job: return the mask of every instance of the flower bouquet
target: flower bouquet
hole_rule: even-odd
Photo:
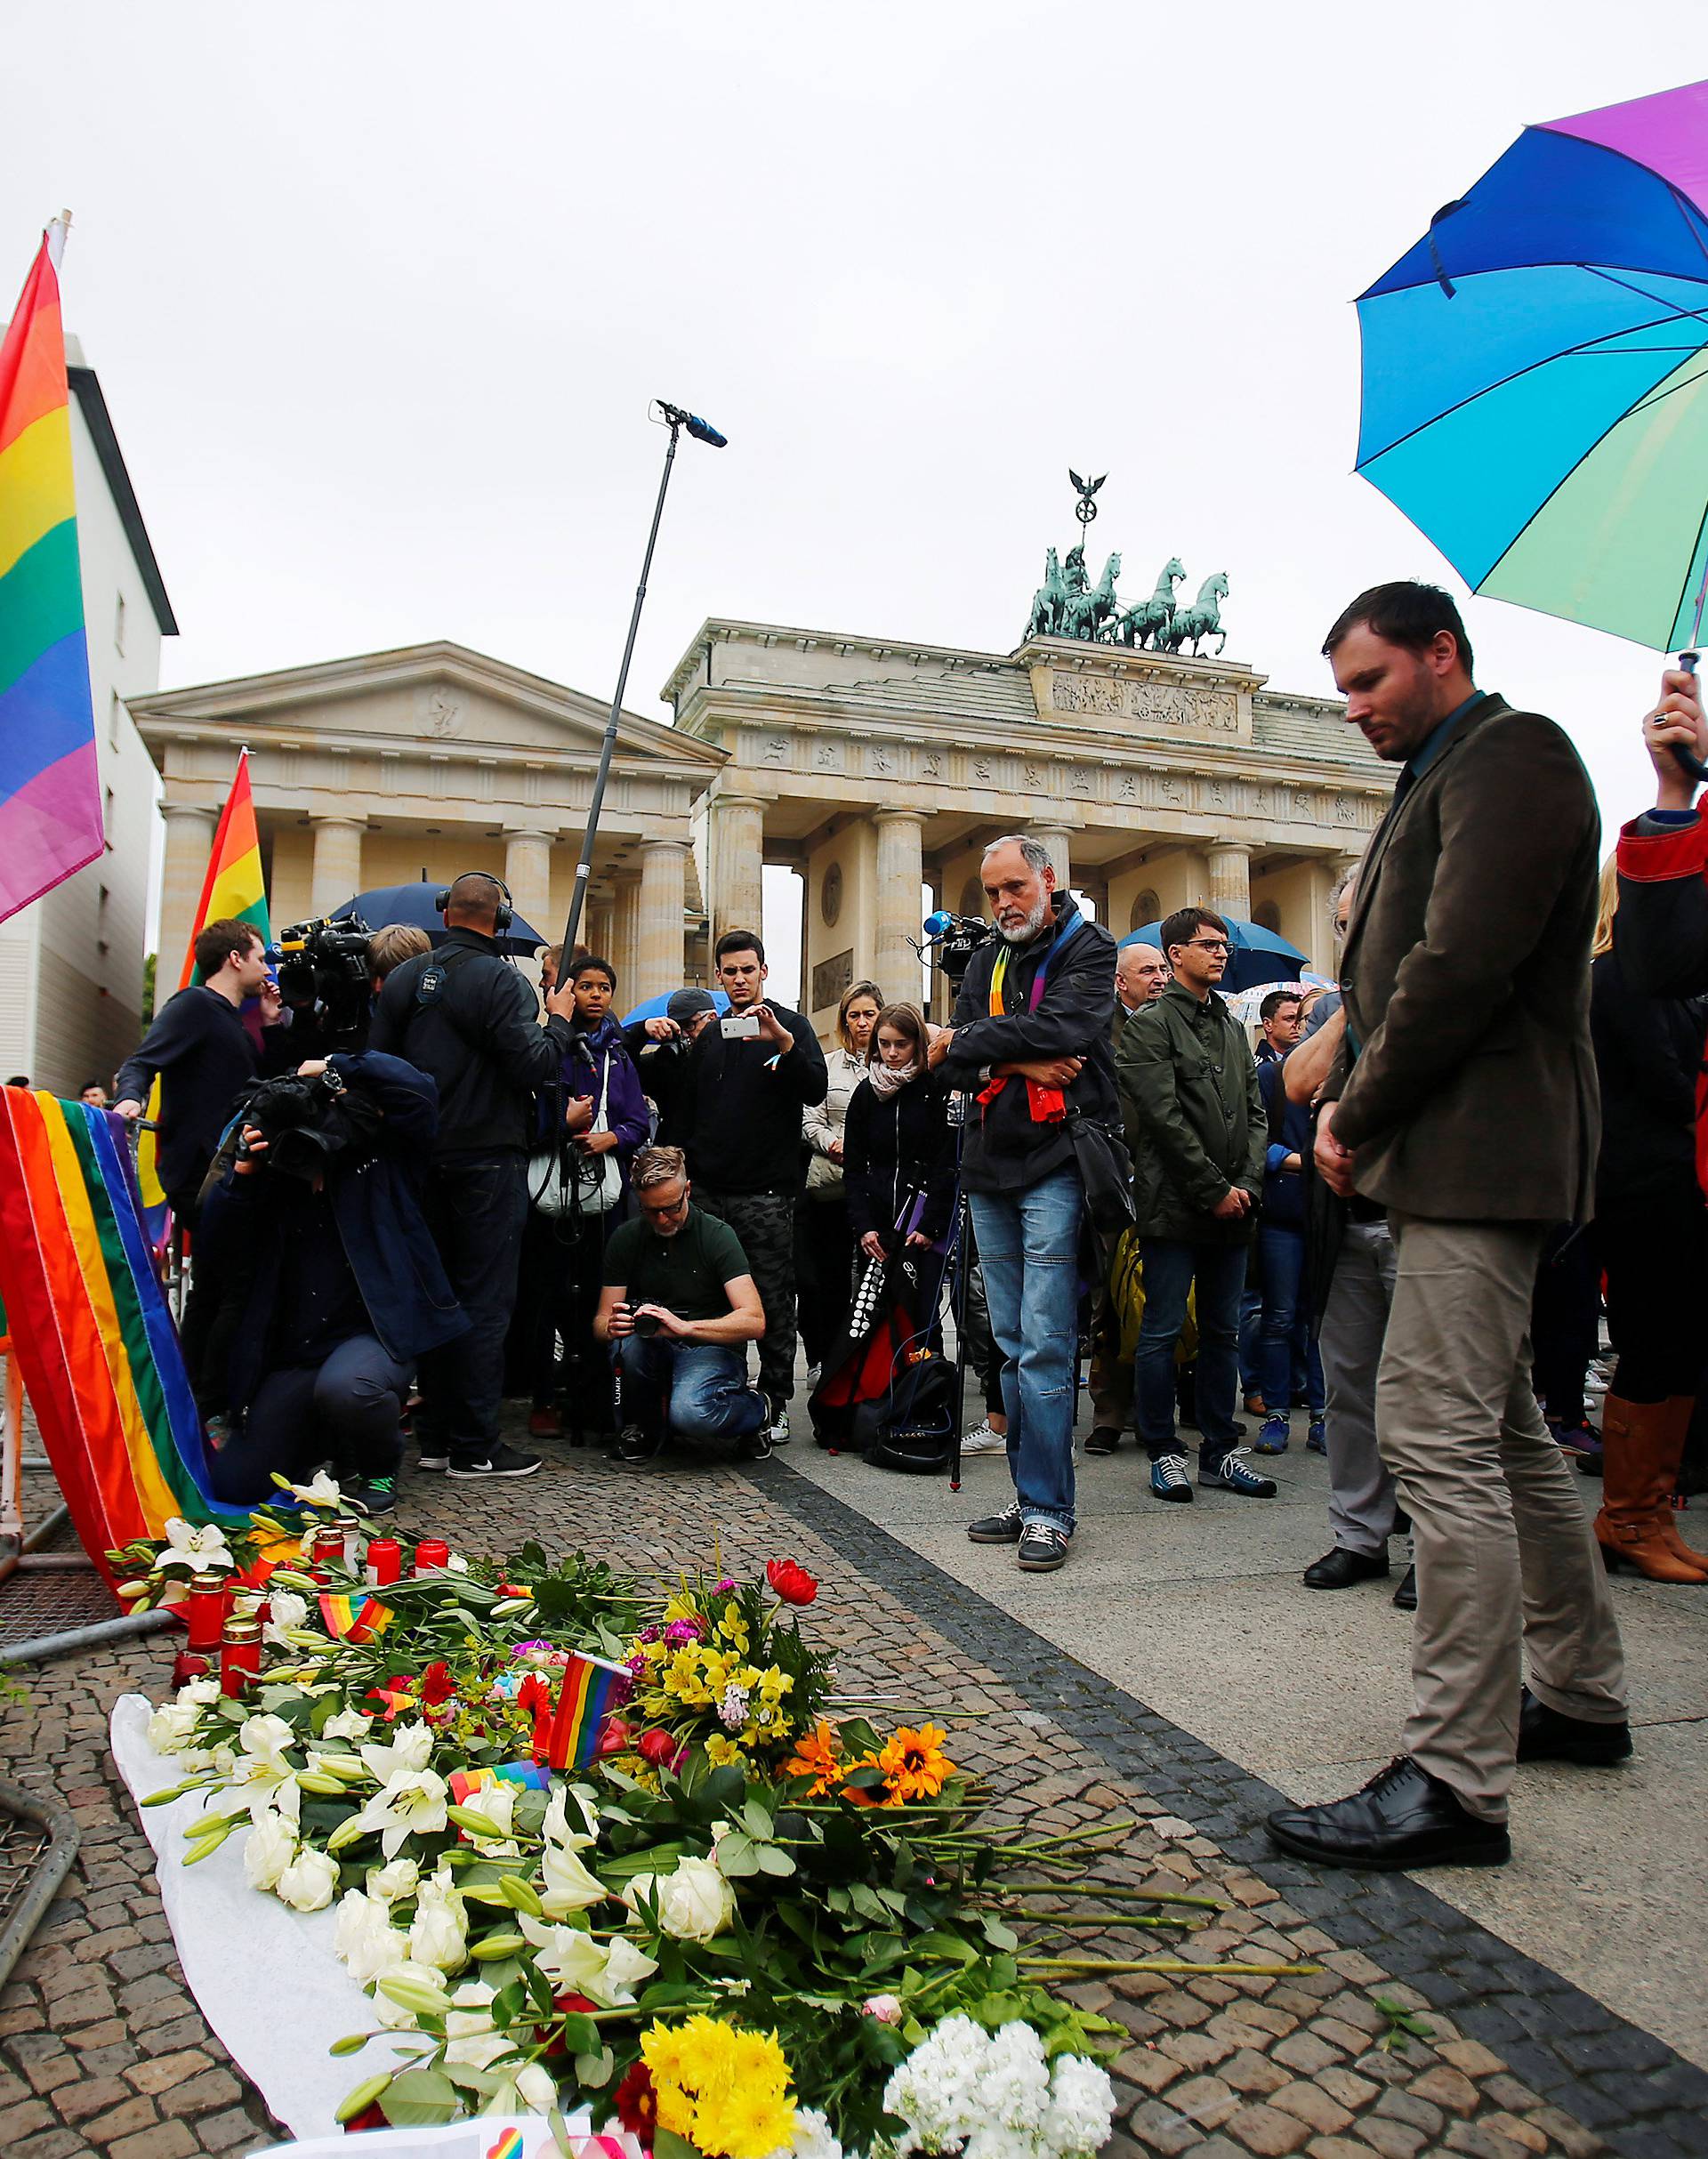
[[[382,1591],[366,1583],[367,1546],[334,1558],[321,1535],[273,1524],[228,1567],[235,1623],[260,1627],[259,1666],[193,1673],[152,1714],[149,1738],[183,1774],[149,1804],[205,1793],[182,1858],[190,1866],[239,1833],[247,1882],[303,1913],[336,1907],[336,1953],[373,2000],[373,2023],[334,2049],[354,2057],[384,2034],[407,2058],[356,2083],[339,2113],[350,2127],[445,2123],[463,2115],[578,2109],[662,2159],[834,2159],[963,2152],[968,2159],[1088,2159],[1106,2137],[1115,2102],[1100,2055],[1123,2033],[1051,1990],[1091,1970],[1285,1970],[1301,1967],[1192,1964],[1178,1955],[1080,1956],[1074,1930],[1192,1929],[1215,1901],[1094,1880],[1124,1822],[1076,1837],[1031,1837],[984,1825],[985,1794],[936,1722],[871,1720],[872,1700],[840,1694],[834,1661],[801,1627],[818,1585],[794,1561],[774,1560],[759,1581],[711,1570],[658,1586],[576,1553],[555,1566],[533,1544],[497,1564],[415,1549]],[[173,1567],[167,1547],[129,1554],[142,1594]],[[362,1599],[385,1609],[365,1631],[346,1623]]]

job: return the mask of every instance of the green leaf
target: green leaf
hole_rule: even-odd
[[[594,2019],[582,2013],[571,2012],[564,2017],[562,2028],[565,2046],[572,2053],[598,2053],[601,2046],[599,2026]]]
[[[673,2132],[655,2125],[652,2132],[654,2159],[702,2159],[697,2148],[689,2141]]]
[[[717,1862],[719,1871],[728,1879],[732,1880],[753,1875],[760,1870],[760,1859],[753,1841],[740,1832],[732,1830],[720,1841]]]
[[[449,2122],[461,2111],[455,2084],[444,2074],[431,2069],[410,2069],[393,2078],[380,2100],[388,2121],[394,2126],[437,2125]]]
[[[760,1871],[773,1876],[785,1877],[794,1874],[797,1870],[796,1862],[792,1854],[777,1845],[767,1842],[755,1847]]]
[[[985,1914],[982,1921],[983,1932],[989,1946],[1004,1951],[1013,1951],[1018,1947],[1019,1938],[1014,1930],[993,1914]]]
[[[773,1817],[769,1810],[758,1800],[749,1798],[741,1808],[741,1817],[752,1836],[760,1840],[769,1839],[773,1833]]]

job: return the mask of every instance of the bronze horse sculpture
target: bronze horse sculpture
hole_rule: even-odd
[[[1100,584],[1089,591],[1068,592],[1062,606],[1059,634],[1084,641],[1094,641],[1100,634],[1104,623],[1116,612],[1115,582],[1121,571],[1121,555],[1116,552],[1109,556]]]
[[[1159,575],[1152,596],[1118,614],[1108,627],[1109,641],[1141,648],[1149,640],[1158,649],[1175,616],[1174,586],[1185,578],[1184,567],[1177,558],[1171,558]]]
[[[1193,657],[1198,657],[1198,646],[1203,640],[1213,634],[1218,640],[1218,658],[1225,649],[1226,634],[1221,626],[1217,602],[1229,594],[1229,582],[1225,573],[1217,572],[1203,583],[1195,603],[1174,613],[1169,627],[1159,641],[1172,653],[1178,653],[1188,641],[1191,642]]]

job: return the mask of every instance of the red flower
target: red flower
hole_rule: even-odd
[[[179,1652],[174,1660],[171,1675],[171,1684],[174,1689],[206,1675],[210,1668],[207,1659],[197,1654],[186,1650]]]
[[[642,1734],[637,1744],[637,1750],[646,1760],[657,1766],[665,1766],[671,1761],[676,1751],[677,1742],[671,1733],[661,1728],[654,1728]]]
[[[635,1737],[633,1727],[625,1720],[613,1712],[607,1716],[600,1727],[595,1750],[595,1759],[624,1752],[634,1746]]]
[[[554,1996],[554,2006],[560,2014],[584,2013],[594,2010],[596,2006],[588,1997],[577,1993],[567,1993]],[[564,2058],[568,2050],[564,2042],[562,2031],[560,2026],[553,2031],[544,2046],[544,2058],[553,2061]],[[536,2044],[544,2034],[541,2027],[535,2027]]]
[[[342,2124],[344,2133],[350,2134],[379,2130],[389,2130],[391,2126],[380,2104],[375,2102]]]
[[[419,1687],[420,1698],[423,1704],[431,1706],[444,1703],[455,1691],[455,1682],[447,1664],[441,1661],[435,1661],[428,1665],[422,1673]]]
[[[622,2126],[650,2148],[657,2118],[657,2098],[651,2074],[644,2060],[637,2060],[616,2087],[612,2099]]]
[[[769,1585],[781,1602],[795,1606],[805,1606],[816,1599],[818,1585],[818,1581],[794,1560],[772,1560],[767,1563],[766,1574]]]

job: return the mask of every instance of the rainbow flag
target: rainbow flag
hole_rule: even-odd
[[[246,749],[240,752],[236,775],[218,826],[197,907],[192,922],[177,988],[181,989],[201,979],[193,957],[195,939],[209,922],[230,917],[253,924],[265,944],[270,942],[270,930]],[[145,1227],[156,1253],[165,1250],[170,1220],[165,1195],[158,1177],[155,1132],[145,1129],[137,1138],[137,1176]],[[157,1075],[145,1109],[146,1121],[158,1124],[162,1086]]]
[[[200,1423],[176,1336],[144,1239],[122,1122],[109,1112],[11,1087],[0,1091],[0,1293],[12,1325],[12,1343],[51,1463],[84,1549],[107,1572],[105,1552],[139,1537],[160,1538],[169,1519],[246,1526],[249,1512],[213,1498]]]
[[[571,1652],[563,1672],[560,1689],[552,1720],[548,1753],[549,1765],[555,1769],[584,1766],[595,1758],[605,1719],[629,1696],[633,1680],[626,1666]]]
[[[319,1610],[327,1632],[334,1638],[359,1644],[369,1640],[383,1631],[393,1615],[391,1608],[373,1596],[324,1593],[318,1597]]]
[[[78,552],[68,398],[59,291],[51,232],[44,238],[0,348],[0,920],[6,919],[100,855],[104,843]]]
[[[513,1784],[523,1788],[542,1791],[550,1790],[550,1772],[529,1758],[471,1769],[453,1771],[448,1780],[453,1798],[457,1804],[466,1804],[480,1792],[497,1783]]]

